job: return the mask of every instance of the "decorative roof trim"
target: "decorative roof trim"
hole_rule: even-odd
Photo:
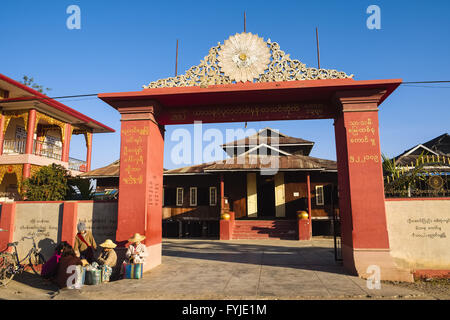
[[[288,137],[290,136],[286,136],[288,135],[282,133],[277,130],[275,130],[269,127],[264,127],[266,128],[260,129],[257,133],[257,135],[260,135],[262,132],[267,131],[273,132],[277,134],[279,136]]]
[[[255,134],[236,140],[224,143],[225,144],[219,145],[224,149],[233,148],[247,146],[251,147],[260,145],[257,143],[249,143],[255,140],[259,140],[260,135],[263,139],[273,138],[271,136],[261,136],[261,132],[268,131],[276,134],[279,137],[290,138],[299,140],[303,140],[305,142],[289,143],[273,143],[271,140],[270,146],[287,146],[314,145],[315,142],[310,141],[299,138],[292,137],[282,133],[269,127],[267,127],[257,131]],[[237,143],[241,141],[243,143]],[[244,142],[248,141],[248,143]]]
[[[314,142],[309,142],[311,143],[290,143],[278,144],[274,143],[273,145],[272,143],[269,145],[274,146],[311,146],[315,144]],[[221,147],[223,147],[225,149],[241,148],[246,146],[251,147],[258,146],[258,144],[237,144],[233,145],[221,145]]]
[[[191,67],[185,74],[155,81],[143,86],[143,89],[171,87],[184,87],[216,85],[250,81],[251,82],[272,82],[302,80],[337,79],[353,78],[353,74],[348,76],[345,72],[334,70],[310,68],[298,60],[291,59],[290,55],[281,50],[279,44],[270,40],[265,41],[257,35],[249,33],[238,33],[209,50],[209,54],[196,66]]]
[[[419,144],[403,154],[404,155],[399,156],[398,158],[410,155],[410,154],[416,150],[421,147],[422,148],[436,155],[438,155],[439,154],[429,148],[424,146],[425,145]]]
[[[254,151],[259,149],[262,147],[266,147],[279,153],[287,156],[291,155],[293,155],[289,153],[281,150],[270,145],[268,145],[264,143],[260,144],[259,144],[253,147],[247,151],[236,156],[239,157],[245,156],[247,155]]]

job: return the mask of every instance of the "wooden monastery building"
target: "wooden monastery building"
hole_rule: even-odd
[[[338,212],[337,185],[337,169],[335,161],[316,158],[309,156],[315,142],[288,136],[267,128],[251,136],[221,145],[229,157],[223,160],[164,171],[163,212],[163,236],[172,237],[217,237],[221,213],[231,211],[235,214],[236,224],[234,238],[264,238],[297,239],[297,212],[302,211],[311,212],[312,227],[313,235],[332,235],[335,216]],[[119,160],[108,166],[81,174],[81,177],[97,179],[97,194],[98,198],[116,198],[119,179]]]

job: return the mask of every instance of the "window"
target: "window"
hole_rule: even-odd
[[[316,205],[324,205],[324,192],[323,185],[319,185],[315,187],[316,195]]]
[[[215,187],[211,187],[209,188],[210,200],[210,206],[216,206],[217,202],[217,188]]]
[[[198,187],[197,190],[197,206],[209,206],[210,201],[209,200],[210,195],[209,194],[209,187]]]
[[[164,206],[176,206],[177,202],[176,199],[177,195],[177,191],[176,188],[172,188],[166,187],[164,189]]]
[[[4,98],[5,99],[9,98],[9,91],[1,89],[0,90],[0,98]]]
[[[16,140],[20,141],[22,140],[26,140],[27,138],[27,133],[24,127],[20,126],[17,126],[16,129]]]
[[[191,187],[190,190],[190,206],[197,206],[197,187]]]
[[[50,145],[53,146],[57,146],[61,147],[62,145],[62,144],[61,140],[57,137],[49,135],[46,135],[45,138],[45,142]]]
[[[177,190],[176,195],[176,205],[178,206],[182,206],[183,204],[183,188],[181,187],[179,187],[175,190]]]

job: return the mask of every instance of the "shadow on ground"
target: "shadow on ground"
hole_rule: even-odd
[[[55,293],[59,291],[59,289],[56,284],[55,284],[50,281],[45,279],[40,276],[30,272],[23,272],[23,273],[15,275],[13,279],[13,280],[17,282],[28,286],[36,289],[45,290],[49,292],[50,293]]]
[[[53,285],[32,274],[22,274],[13,281],[15,285],[2,293],[1,298],[16,299],[90,300],[95,299],[117,300],[154,299],[160,300],[227,299],[346,299],[384,298],[395,299],[401,297],[415,299],[424,297],[423,293],[401,287],[384,284],[380,290],[371,290],[364,279],[348,276],[342,265],[335,262],[333,242],[316,240],[306,243],[295,241],[272,240],[264,241],[239,240],[223,241],[211,240],[163,239],[162,264],[146,273],[141,280],[128,279],[92,286],[84,286],[79,290],[63,289],[53,296],[49,291],[58,290]],[[20,281],[34,287],[29,289],[15,281]]]
[[[227,262],[268,266],[281,266],[298,269],[322,271],[341,274],[350,275],[343,267],[341,263],[334,260],[334,247],[320,246],[299,246],[298,242],[290,241],[283,241],[283,245],[276,245],[277,241],[262,242],[261,245],[252,243],[248,244],[241,240],[235,243],[231,241],[206,241],[186,240],[180,241],[168,239],[164,239],[162,253],[163,257],[173,257],[206,260],[206,261]]]

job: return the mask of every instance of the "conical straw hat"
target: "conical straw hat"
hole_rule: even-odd
[[[106,248],[110,248],[112,249],[116,247],[117,246],[112,240],[108,239],[106,241],[99,245],[102,247]]]
[[[142,235],[138,234],[140,233],[136,233],[129,239],[128,240],[128,241],[133,243],[136,242],[144,240],[146,237]]]

